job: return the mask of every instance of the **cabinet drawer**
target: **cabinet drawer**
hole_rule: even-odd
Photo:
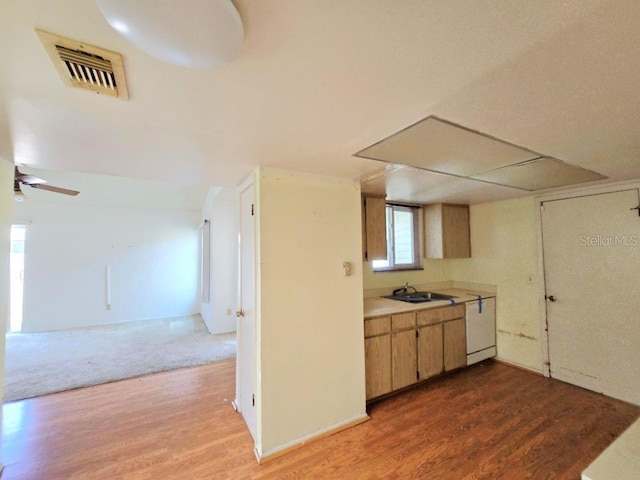
[[[367,320],[365,321],[364,330],[365,337],[369,337],[384,334],[390,332],[391,317],[386,316],[388,317],[384,317]]]
[[[443,309],[443,321],[460,318],[464,318],[465,314],[465,304],[461,304],[454,307],[450,307]]]
[[[391,316],[392,330],[399,330],[408,328],[415,327],[416,323],[416,315],[415,311],[410,313],[399,314]]]
[[[422,326],[434,324],[443,322],[443,313],[444,309],[440,308],[436,308],[438,309],[425,310],[417,312],[417,322],[418,326]]]

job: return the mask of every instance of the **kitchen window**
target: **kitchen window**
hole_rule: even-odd
[[[385,260],[372,260],[373,271],[383,271],[402,270],[421,269],[421,257],[419,227],[420,207],[392,204],[386,204],[387,257]]]

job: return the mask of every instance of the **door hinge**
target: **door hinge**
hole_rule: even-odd
[[[419,336],[419,330],[416,329],[415,334],[416,332],[416,338],[420,337]]]
[[[252,394],[252,406],[255,406],[255,394]]]
[[[254,204],[252,204],[251,207],[251,215],[254,216]]]
[[[416,379],[418,380],[420,379],[420,375],[418,370],[416,373]]]

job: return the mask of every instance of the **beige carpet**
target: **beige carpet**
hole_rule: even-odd
[[[236,334],[209,335],[200,315],[167,319],[130,322],[121,324],[39,333],[7,334],[6,367],[4,401],[7,402],[86,386],[95,385],[157,372],[204,364],[236,357]]]

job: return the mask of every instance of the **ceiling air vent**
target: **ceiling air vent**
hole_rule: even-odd
[[[129,96],[125,80],[122,56],[118,53],[78,41],[62,37],[40,30],[36,30],[63,82],[68,86],[81,88],[100,94],[104,94],[128,100]]]

